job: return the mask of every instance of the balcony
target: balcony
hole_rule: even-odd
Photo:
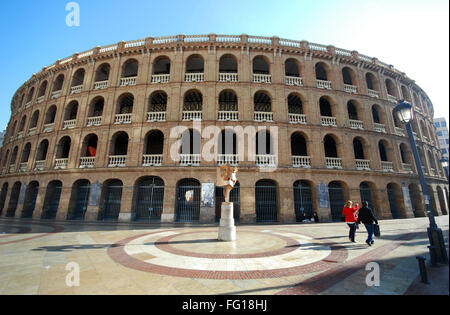
[[[70,94],[77,94],[82,92],[83,88],[83,87],[84,86],[81,85],[77,86],[71,87],[70,92]]]
[[[364,126],[363,121],[355,120],[349,120],[349,125],[351,129],[364,130]]]
[[[257,122],[273,122],[273,112],[255,112],[254,115],[254,121]]]
[[[130,86],[135,86],[137,82],[137,77],[129,77],[127,78],[121,78],[120,81],[120,85],[121,87]]]
[[[45,98],[45,96],[41,96],[36,99],[36,103],[39,104],[43,102]]]
[[[201,156],[201,154],[181,154],[180,157],[180,166],[200,166]]]
[[[379,98],[379,92],[374,90],[368,89],[368,95],[371,97],[375,98]]]
[[[154,84],[162,84],[169,83],[170,81],[170,74],[162,74],[158,75],[152,75],[151,83]]]
[[[147,122],[165,122],[166,120],[166,112],[148,112],[147,115]]]
[[[289,86],[303,86],[302,78],[301,77],[297,77],[287,76],[285,78],[285,84]]]
[[[340,158],[331,158],[327,157],[325,158],[326,166],[329,169],[342,169],[342,159]]]
[[[71,129],[75,128],[76,122],[76,120],[67,120],[69,121],[64,121],[63,126],[63,130],[70,129]]]
[[[100,126],[102,122],[102,117],[100,116],[96,117],[89,117],[87,121],[87,127],[98,126]]]
[[[307,122],[306,115],[302,114],[294,114],[288,113],[289,123],[294,124],[307,124]]]
[[[80,164],[79,168],[94,168],[95,158],[96,157],[81,157],[80,160]]]
[[[109,161],[108,166],[109,168],[120,167],[124,167],[126,166],[126,162],[127,156],[122,156],[116,155],[118,156],[109,156]]]
[[[56,98],[60,97],[60,96],[62,92],[61,90],[57,91],[52,92],[51,97],[52,99],[56,99]]]
[[[355,94],[357,94],[357,86],[346,84],[344,84],[344,91],[348,93]]]
[[[394,162],[382,161],[381,163],[382,171],[385,172],[394,172],[393,163]]]
[[[238,82],[238,74],[236,73],[219,73],[219,82]]]
[[[271,84],[271,75],[269,74],[253,74],[253,83],[260,83],[267,84]]]
[[[321,125],[324,126],[328,126],[337,127],[336,119],[335,117],[321,116]]]
[[[132,114],[116,114],[114,124],[130,124],[131,122]]]
[[[19,168],[19,172],[23,172],[22,173],[27,171],[28,162],[23,162],[25,163],[20,163]]]
[[[330,90],[332,89],[332,85],[331,81],[321,80],[316,80],[316,87],[320,89],[326,89]]]
[[[109,85],[108,81],[98,81],[100,82],[95,82],[94,85],[94,90],[99,90],[108,88],[108,83]]]
[[[14,173],[15,171],[15,164],[11,164],[9,167],[8,172],[10,173]]]
[[[384,124],[374,123],[374,129],[376,132],[383,133],[387,133],[386,130],[386,128]]]
[[[219,111],[218,114],[218,120],[221,121],[238,121],[238,111]]]
[[[60,159],[55,159],[55,167],[53,168],[58,169],[66,169],[68,164],[68,158],[64,158]]]
[[[292,164],[294,168],[311,168],[310,157],[308,156],[292,156]]]
[[[402,163],[402,167],[403,171],[409,173],[413,173],[413,169],[411,164],[406,163]]]
[[[387,97],[388,95],[388,101],[392,102],[393,103],[397,103],[397,98],[394,96],[388,94]]]
[[[395,127],[395,131],[398,136],[405,136],[405,132],[404,132],[403,128]]]
[[[51,124],[45,124],[44,127],[43,131],[44,133],[48,133],[53,131],[54,123],[49,123]]]
[[[201,121],[202,119],[202,111],[184,111],[182,114],[182,120],[185,121]]]
[[[277,160],[275,155],[270,155],[266,154],[264,155],[256,155],[256,166],[261,167],[275,167],[277,164]]]
[[[217,157],[217,164],[220,166],[225,165],[229,162],[231,166],[237,166],[239,161],[239,156],[236,154],[218,154]]]
[[[143,155],[143,164],[141,164],[145,167],[154,166],[161,166],[162,164],[163,155],[162,154],[160,155]]]
[[[17,139],[19,139],[23,137],[24,132],[23,131],[19,131],[17,134]]]
[[[43,171],[45,166],[45,160],[41,160],[43,161],[36,161],[35,164],[34,170],[37,171]]]
[[[185,82],[204,82],[204,73],[188,73],[186,74],[185,75]]]
[[[25,109],[29,108],[30,106],[31,108],[32,102],[30,101],[25,104]]]
[[[365,170],[369,171],[371,170],[370,165],[370,160],[368,160],[356,159],[355,162],[356,166],[355,164],[357,170]]]

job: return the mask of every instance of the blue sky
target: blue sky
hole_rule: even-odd
[[[69,27],[65,24],[67,13],[66,9],[67,0],[16,0],[2,2],[0,9],[0,30],[2,39],[0,89],[0,129],[4,130],[9,120],[11,99],[17,89],[35,73],[59,59],[100,46],[151,36],[155,37],[182,34],[243,34],[269,36],[308,41],[357,51],[393,65],[415,80],[430,97],[435,107],[435,115],[448,118],[449,54],[449,0],[290,0],[230,0],[226,1],[210,0],[157,1],[153,0],[77,0],[80,7],[80,27]]]

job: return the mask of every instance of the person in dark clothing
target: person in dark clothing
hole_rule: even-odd
[[[374,215],[372,210],[368,206],[368,202],[363,202],[363,206],[359,209],[358,220],[358,224],[362,222],[365,226],[368,234],[368,239],[367,237],[366,243],[370,246],[374,244],[373,235],[374,227],[374,223],[378,225],[378,222]]]

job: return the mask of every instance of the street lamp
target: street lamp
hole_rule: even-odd
[[[440,161],[440,162],[446,173],[447,179],[449,179],[448,161],[448,159],[444,157],[442,157]]]
[[[417,150],[417,146],[414,137],[412,128],[410,123],[414,118],[414,113],[412,105],[404,100],[400,100],[394,110],[394,113],[399,120],[406,126],[415,161],[416,167],[419,177],[426,206],[427,213],[429,218],[430,225],[427,230],[430,244],[429,248],[431,259],[433,263],[437,261],[448,265],[448,258],[442,231],[437,225],[435,219],[431,203],[430,202],[430,196],[423,172],[422,168],[422,164]]]

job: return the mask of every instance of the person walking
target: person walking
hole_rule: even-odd
[[[374,243],[373,235],[374,231],[374,223],[378,225],[378,222],[373,213],[372,209],[369,208],[368,203],[369,202],[363,202],[363,206],[359,210],[357,223],[361,223],[361,222],[365,225],[368,235],[366,242],[371,247]]]
[[[357,202],[353,208],[353,203],[352,201],[348,201],[345,205],[343,209],[343,214],[345,221],[349,227],[350,229],[349,234],[349,238],[351,242],[355,242],[355,236],[357,227],[357,223],[358,219],[357,214],[359,208],[359,204]]]

